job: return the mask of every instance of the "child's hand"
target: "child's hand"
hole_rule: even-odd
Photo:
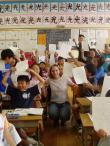
[[[71,57],[73,57],[71,52],[70,52],[67,54]]]
[[[86,88],[93,89],[93,85],[89,82],[88,83],[84,83],[83,86]]]
[[[108,136],[107,132],[102,129],[101,129],[97,131],[97,136],[98,134],[99,138],[103,138]]]
[[[26,71],[30,73],[34,73],[34,70],[33,70],[29,68],[26,70]]]
[[[37,102],[38,101],[41,100],[41,96],[39,95],[37,96],[36,97]]]
[[[77,42],[76,41],[73,37],[73,42]]]
[[[16,70],[16,68],[15,67],[11,67],[10,70],[11,72],[15,72]]]

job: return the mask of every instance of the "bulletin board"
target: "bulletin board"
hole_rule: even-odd
[[[37,44],[37,30],[35,29],[13,29],[7,30],[8,29],[0,31],[0,50],[8,48],[11,46],[18,47],[20,49],[25,50],[23,51],[28,51],[36,48]]]
[[[59,41],[69,41],[69,40],[71,37],[71,29],[52,29],[54,30],[50,29],[43,29],[45,30],[41,29],[43,30],[38,30],[38,35],[44,35],[45,33],[46,37],[46,47],[49,48],[49,44],[56,44],[57,45]]]

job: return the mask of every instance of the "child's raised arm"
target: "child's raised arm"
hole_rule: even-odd
[[[45,83],[45,80],[37,73],[33,70],[31,69],[26,70],[31,73],[43,84]]]
[[[6,87],[7,85],[7,81],[10,74],[10,71],[9,71],[7,72],[6,72],[2,80],[2,84]]]
[[[5,118],[4,127],[4,137],[9,145],[12,146],[16,146],[16,144],[13,138],[9,132],[9,123],[7,119],[8,118]]]

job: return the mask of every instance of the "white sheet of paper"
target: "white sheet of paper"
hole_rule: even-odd
[[[104,78],[103,85],[101,93],[101,97],[105,97],[107,92],[108,92],[109,89],[110,91],[110,86],[108,84],[110,81],[110,76],[105,76]]]
[[[71,51],[71,45],[70,44],[62,43],[60,50],[57,52],[59,52],[59,56],[63,57],[64,58],[69,58],[71,57],[67,54]]]
[[[79,51],[74,49],[75,50],[71,50],[71,52],[74,57],[74,58],[78,58],[79,54]]]
[[[71,29],[71,36],[72,40],[73,38],[77,41],[75,42],[78,43],[79,31],[79,29]]]
[[[12,50],[15,55],[19,49],[20,48],[16,47],[11,46],[8,48]]]
[[[83,66],[81,67],[72,68],[74,69],[72,70],[73,76],[75,80],[76,84],[81,84],[89,82],[87,80],[87,79],[85,70]]]
[[[11,48],[9,47],[13,46],[13,41],[7,41],[6,39],[5,46],[7,48]]]
[[[106,39],[102,38],[98,38],[96,41],[96,49],[99,50],[103,50],[105,47]]]
[[[107,39],[108,37],[108,30],[96,30],[96,39],[103,38]]]
[[[14,109],[16,110],[12,113],[19,114],[21,116],[25,116],[29,114],[36,115],[42,115],[43,113],[43,108],[27,108],[25,109],[21,108],[17,108],[19,109]]]
[[[67,62],[65,62],[64,65],[64,75],[69,76],[67,77],[72,77],[72,69],[73,67],[71,66],[73,65]]]
[[[50,61],[50,65],[56,64],[55,63],[54,53],[51,53],[49,63]]]
[[[49,44],[49,52],[51,53],[55,53],[56,49],[56,44]]]
[[[39,58],[39,64],[41,62],[45,62],[45,56],[41,56],[37,57]]]
[[[89,29],[89,38],[91,39],[95,39],[96,36],[94,35],[96,34],[94,29]]]
[[[5,45],[6,45],[5,41],[0,41],[0,50],[2,50],[6,48]]]
[[[36,40],[36,44],[37,42],[37,30],[33,30],[32,32],[31,30],[31,40]]]
[[[82,50],[85,51],[89,51],[88,41],[87,43],[87,41],[83,41],[82,44]]]
[[[43,113],[43,108],[29,108],[28,114],[37,115],[42,115]]]
[[[0,31],[0,40],[5,40],[5,31]]]
[[[16,144],[16,145],[20,143],[21,139],[19,135],[14,126],[10,126],[12,127],[9,127],[10,134],[11,134]]]
[[[37,45],[37,48],[36,46],[38,53],[38,55],[41,56],[45,56],[45,52],[46,46],[42,45]]]
[[[100,130],[98,129],[102,129],[105,130],[110,136],[110,98],[100,97],[101,98],[97,97],[95,98],[93,98],[92,107],[92,112],[93,124],[96,131]]]
[[[93,98],[96,98],[94,97],[85,97],[92,102]]]
[[[28,68],[28,60],[23,60],[25,61],[21,61],[17,63],[15,69],[16,67],[16,71],[15,74],[20,75],[22,74],[22,76],[24,72],[25,73]],[[28,73],[27,72],[27,74],[28,74]]]

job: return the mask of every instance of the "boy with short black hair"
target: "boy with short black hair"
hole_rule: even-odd
[[[14,66],[15,66],[18,61],[20,61],[17,57],[16,55],[15,57],[15,55],[11,49],[6,49],[2,51],[1,54],[1,59],[5,61],[6,64],[10,64],[12,68]]]
[[[39,100],[41,98],[40,95],[38,88],[38,86],[36,85],[30,88],[29,87],[29,83],[30,81],[28,76],[26,75],[22,75],[18,76],[17,81],[18,83],[17,88],[11,86],[7,84],[7,79],[9,75],[9,71],[8,74],[7,72],[2,81],[2,82],[4,86],[7,86],[6,92],[11,98],[11,104],[12,108],[28,108],[32,107],[33,99],[35,98]]]

